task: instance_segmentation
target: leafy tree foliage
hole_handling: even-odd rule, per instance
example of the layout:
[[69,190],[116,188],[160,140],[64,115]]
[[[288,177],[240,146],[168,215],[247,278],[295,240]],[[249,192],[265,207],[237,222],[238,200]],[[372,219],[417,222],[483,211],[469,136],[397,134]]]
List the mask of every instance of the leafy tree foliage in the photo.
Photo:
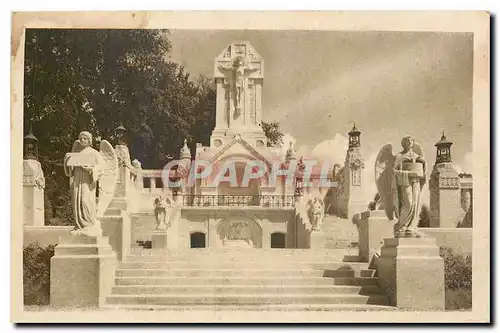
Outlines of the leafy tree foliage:
[[39,140],[39,156],[46,178],[46,212],[48,220],[52,217],[71,220],[71,210],[69,206],[68,181],[63,171],[62,162],[64,154],[69,151],[80,130],[89,130],[94,136],[94,147],[102,139],[113,140],[114,130],[121,122],[127,129],[131,156],[140,160],[144,168],[162,168],[168,155],[177,156],[185,137],[193,148],[197,142],[208,144],[211,131],[215,123],[215,92],[210,80],[204,77],[192,80],[182,67],[166,58],[171,47],[166,30],[90,30],[28,29],[26,35],[24,94],[24,126],[26,131],[32,122],[34,132]]
[[50,260],[54,253],[54,245],[50,245],[46,247],[42,247],[37,243],[32,243],[23,248],[23,287],[24,305],[44,305],[49,304],[50,294]]
[[282,146],[283,144],[283,137],[284,135],[282,131],[278,122],[273,122],[265,123],[267,122],[262,122],[261,124],[264,132],[268,140],[268,142],[267,146],[269,147]]
[[430,227],[430,211],[427,205],[423,204],[421,208],[420,214],[419,217],[418,227]]

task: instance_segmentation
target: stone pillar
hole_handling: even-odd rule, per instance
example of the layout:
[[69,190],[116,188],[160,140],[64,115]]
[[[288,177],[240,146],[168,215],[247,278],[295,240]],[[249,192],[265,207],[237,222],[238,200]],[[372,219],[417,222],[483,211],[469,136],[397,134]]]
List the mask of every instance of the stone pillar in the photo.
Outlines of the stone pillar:
[[386,238],[384,242],[378,264],[379,283],[383,289],[387,292],[391,305],[414,310],[443,310],[445,306],[444,261],[439,255],[439,249],[434,238]]
[[114,272],[116,261],[116,253],[112,251],[107,237],[97,237],[81,235],[60,236],[59,243],[55,248],[55,253],[51,260],[50,293],[50,299],[51,305],[60,306],[84,306],[97,307],[105,303],[105,298],[109,293],[113,284]]
[[311,249],[320,250],[324,250],[326,241],[324,231],[322,230],[312,230],[310,233],[310,247]]
[[271,235],[270,224],[271,222],[267,219],[262,219],[262,248],[271,248]]
[[437,228],[455,228],[461,220],[462,213],[461,204],[461,194],[459,174],[454,167],[453,163],[449,162],[435,164],[429,181],[430,201],[430,227]]
[[371,211],[367,211],[357,214],[353,218],[353,223],[357,226],[359,237],[358,243],[359,257],[360,261],[369,262],[375,253],[380,253],[381,247],[383,246],[385,238],[389,238],[393,236],[393,226],[396,221],[390,221],[383,210],[375,210]]
[[222,219],[217,219],[213,217],[209,217],[208,221],[207,236],[207,247],[211,248],[213,249],[218,247],[217,238],[218,238],[217,231],[217,225],[221,220]]
[[175,205],[172,209],[169,220],[170,225],[168,229],[167,230],[167,248],[170,249],[174,250],[178,249],[179,245],[179,235],[180,229],[179,231],[180,223],[180,214],[181,208],[174,204]]
[[44,193],[45,181],[41,165],[37,160],[31,159],[24,159],[23,164],[23,225],[38,226],[44,226]]

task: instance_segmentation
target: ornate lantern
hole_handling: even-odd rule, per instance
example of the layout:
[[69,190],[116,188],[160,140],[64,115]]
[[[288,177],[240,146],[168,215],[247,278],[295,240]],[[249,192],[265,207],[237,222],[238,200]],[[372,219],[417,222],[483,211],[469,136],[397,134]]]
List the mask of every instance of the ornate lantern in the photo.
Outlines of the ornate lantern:
[[116,140],[116,144],[118,145],[122,145],[126,146],[127,145],[126,140],[126,136],[127,130],[121,123],[115,130]]
[[34,136],[32,132],[32,128],[30,128],[30,130],[29,134],[24,137],[23,140],[23,145],[24,150],[23,159],[27,160],[30,159],[34,160],[38,160],[38,139]]
[[447,140],[443,130],[442,136],[440,141],[435,144],[436,149],[437,147],[436,156],[436,164],[441,163],[449,162],[450,163],[452,162],[451,157],[451,147],[453,143],[452,141]]
[[357,129],[355,123],[354,124],[352,130],[348,133],[349,135],[349,149],[356,148],[360,147],[360,136],[361,132]]

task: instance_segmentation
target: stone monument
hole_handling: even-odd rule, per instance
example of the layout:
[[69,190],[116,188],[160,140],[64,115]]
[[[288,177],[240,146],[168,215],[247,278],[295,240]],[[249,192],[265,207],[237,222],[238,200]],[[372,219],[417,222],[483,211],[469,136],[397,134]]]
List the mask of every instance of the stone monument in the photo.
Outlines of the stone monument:
[[[470,207],[471,192],[461,186],[465,177],[460,175],[455,166],[452,160],[451,153],[451,147],[454,143],[447,139],[443,132],[440,141],[435,144],[436,148],[436,160],[433,167],[429,183],[430,199],[430,227],[437,228],[455,228],[461,224]],[[465,205],[468,201],[469,205]],[[472,185],[469,189],[472,190]]]
[[264,61],[249,42],[236,42],[227,46],[214,62],[214,76],[217,94],[216,99],[217,106],[216,123],[211,139],[211,147],[221,147],[225,144],[229,143],[236,134],[241,134],[244,139],[253,146],[266,147],[267,139],[261,127],[262,111],[262,90],[264,71]]
[[[118,161],[114,149],[108,141],[104,140],[100,142],[100,151],[95,150],[92,146],[92,135],[88,132],[81,132],[78,139],[73,145],[72,152],[67,154],[64,159],[64,168],[66,175],[70,177],[70,186],[74,216],[75,228],[69,235],[61,237],[51,260],[51,304],[63,306],[77,305],[84,306],[99,306],[103,301],[106,294],[113,283],[112,278],[116,260],[116,253],[112,251],[107,237],[103,237],[100,222],[113,197],[117,180],[118,168]],[[96,196],[97,182],[99,182],[99,199],[97,203]]]
[[38,140],[33,134],[30,128],[30,133],[24,137],[23,172],[23,225],[36,226],[44,226],[44,196],[45,180],[42,168],[40,163],[38,160],[38,152],[37,148]]
[[[383,202],[383,206],[389,220],[398,219],[393,228],[394,236],[385,239],[377,265],[381,286],[387,291],[391,304],[402,308],[421,309],[444,309],[444,261],[439,255],[439,248],[436,244],[435,239],[423,237],[414,230],[420,207],[420,191],[426,180],[426,164],[422,149],[412,136],[404,136],[401,142],[403,150],[394,156],[390,144],[383,147],[378,156],[375,164],[377,186]],[[370,242],[380,243],[380,239],[369,238]]]
[[363,170],[365,166],[364,159],[361,149],[360,137],[361,133],[354,123],[353,127],[349,133],[349,140],[348,149],[346,153],[346,157],[339,181],[339,185],[336,192],[337,202],[337,210],[340,215],[350,220],[357,213],[366,209],[366,202],[359,199],[364,197],[365,186],[363,186],[364,182],[362,178]]

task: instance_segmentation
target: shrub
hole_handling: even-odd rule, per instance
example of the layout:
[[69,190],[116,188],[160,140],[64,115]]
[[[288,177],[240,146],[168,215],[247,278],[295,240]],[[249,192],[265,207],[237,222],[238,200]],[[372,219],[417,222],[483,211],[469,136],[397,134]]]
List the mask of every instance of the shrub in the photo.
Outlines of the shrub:
[[472,259],[471,255],[464,256],[454,253],[452,249],[443,246],[440,250],[440,255],[444,258],[445,280],[446,309],[450,310],[465,309],[472,309]]
[[421,228],[426,228],[430,227],[430,211],[427,205],[423,204],[419,215],[419,221],[417,226]]
[[54,245],[50,245],[46,247],[42,247],[36,242],[30,244],[23,249],[23,283],[24,305],[45,305],[50,303],[50,259],[54,253]]

